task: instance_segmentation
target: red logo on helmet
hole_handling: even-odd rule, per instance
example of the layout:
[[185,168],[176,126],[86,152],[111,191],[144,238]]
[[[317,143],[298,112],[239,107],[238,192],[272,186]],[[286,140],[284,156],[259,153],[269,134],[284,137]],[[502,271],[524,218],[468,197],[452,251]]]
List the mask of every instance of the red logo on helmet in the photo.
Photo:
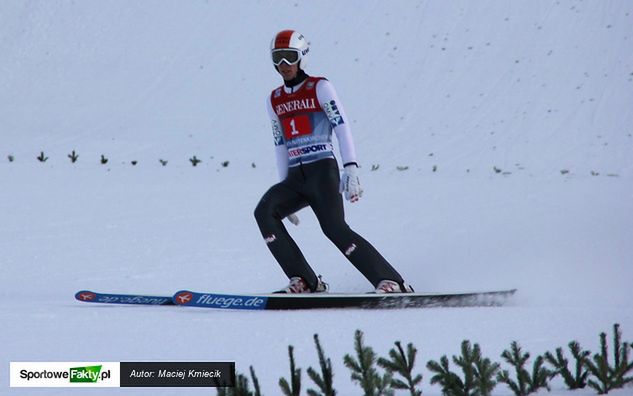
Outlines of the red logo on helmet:
[[193,294],[190,292],[182,292],[177,295],[175,299],[177,304],[182,305],[184,305],[190,302],[193,298]]

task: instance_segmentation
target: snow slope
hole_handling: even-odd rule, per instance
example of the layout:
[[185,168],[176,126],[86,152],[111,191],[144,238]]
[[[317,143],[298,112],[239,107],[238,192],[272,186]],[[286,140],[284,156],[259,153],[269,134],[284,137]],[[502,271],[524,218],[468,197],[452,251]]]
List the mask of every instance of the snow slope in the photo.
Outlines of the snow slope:
[[[589,349],[598,350],[598,334],[618,322],[629,340],[633,329],[631,278],[633,274],[633,3],[627,1],[484,1],[308,2],[298,1],[128,2],[0,1],[0,297],[0,340],[0,394],[61,394],[53,389],[9,389],[8,361],[234,360],[242,373],[254,364],[266,395],[279,394],[277,379],[288,374],[286,345],[293,344],[302,368],[318,364],[311,337],[318,332],[335,366],[335,385],[341,395],[361,394],[341,362],[344,354],[352,351],[354,329],[365,330],[367,341],[383,356],[396,340],[417,344],[425,394],[439,394],[423,364],[457,352],[463,338],[480,343],[485,354],[495,359],[515,339],[535,355],[576,340]],[[419,291],[443,291],[519,287],[514,304],[503,308],[252,313],[200,311],[196,309],[82,306],[71,299],[77,289],[164,294],[184,288],[225,292],[266,292],[286,282],[260,236],[251,213],[259,197],[276,180],[271,136],[263,99],[280,81],[269,63],[268,44],[275,31],[289,27],[302,31],[312,42],[309,73],[326,76],[335,84],[349,114],[362,166],[361,179],[367,195],[357,204],[346,206],[348,223],[373,243]],[[308,258],[336,291],[368,291],[370,286],[322,235],[311,211],[302,210],[300,227],[290,229]],[[91,390],[95,394],[210,394],[206,389]],[[34,159],[42,150],[50,158],[44,165]],[[204,161],[194,169],[187,160],[194,155]],[[75,165],[66,156],[74,149],[80,156]],[[552,394],[568,394],[556,380]],[[110,159],[107,165],[98,164],[102,153]],[[507,388],[499,387],[496,394],[510,394]]]

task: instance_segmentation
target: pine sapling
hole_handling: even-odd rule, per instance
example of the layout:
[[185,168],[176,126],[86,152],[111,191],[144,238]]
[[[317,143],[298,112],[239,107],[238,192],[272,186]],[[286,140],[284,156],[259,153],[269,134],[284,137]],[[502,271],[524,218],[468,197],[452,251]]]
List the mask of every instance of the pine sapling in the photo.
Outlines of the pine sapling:
[[320,392],[312,389],[307,390],[309,396],[334,396],[337,394],[333,387],[333,372],[330,358],[326,358],[319,341],[318,334],[314,334],[314,340],[318,355],[321,374],[320,374],[310,366],[307,370],[308,376],[316,383],[320,390]]
[[70,158],[71,162],[75,164],[78,159],[79,155],[73,150],[69,155],[68,153],[68,158]]
[[411,396],[422,396],[422,391],[416,388],[421,382],[423,377],[419,374],[414,376],[413,371],[417,350],[410,342],[407,346],[407,351],[405,355],[401,342],[397,341],[395,343],[396,349],[392,348],[389,352],[390,359],[378,358],[378,365],[387,370],[391,375],[398,374],[404,378],[404,381],[399,379],[393,378],[390,384],[392,388],[397,389],[408,390]]
[[506,383],[517,396],[525,396],[536,392],[542,388],[546,388],[549,392],[549,380],[553,377],[554,373],[543,366],[544,362],[543,356],[537,356],[533,364],[531,373],[524,367],[531,356],[528,352],[523,353],[517,341],[512,342],[510,350],[505,350],[501,355],[506,362],[510,364],[515,368],[516,380],[511,378],[510,373],[506,370],[501,371],[497,376],[498,382]]
[[500,364],[492,361],[488,358],[482,358],[480,349],[478,344],[475,344],[475,348],[477,356],[475,360],[475,380],[474,384],[478,396],[489,396],[497,385],[496,376],[498,373],[500,368]]
[[254,370],[253,366],[250,366],[250,372],[253,383],[254,388],[254,392],[253,396],[261,396],[261,391],[258,378],[257,377]]
[[446,355],[441,357],[439,362],[431,360],[432,361],[427,362],[427,368],[435,374],[431,379],[431,385],[439,384],[441,386],[443,395],[450,396],[462,395],[463,393],[464,384],[460,376],[451,371],[449,365],[449,360]]
[[[473,350],[472,346],[468,340],[464,340],[461,345],[461,356],[453,356],[452,361],[462,369],[464,376],[463,385],[463,395],[467,396],[472,394],[474,390],[474,363],[476,359],[477,351]],[[476,344],[478,350],[478,345]]]
[[235,380],[235,387],[221,387],[217,388],[217,396],[256,396],[260,394],[256,393],[253,393],[250,389],[248,378],[244,374],[237,373]]
[[198,159],[195,155],[193,157],[189,159],[192,164],[192,166],[196,167],[202,160]]
[[575,370],[573,374],[572,373],[568,366],[569,360],[563,355],[563,351],[560,347],[556,349],[556,356],[550,352],[545,353],[545,358],[548,363],[554,367],[554,374],[561,376],[570,390],[581,389],[585,388],[587,384],[587,378],[589,373],[586,367],[586,362],[591,352],[582,350],[578,342],[573,341],[568,344],[569,348],[575,361]]
[[588,385],[596,390],[600,394],[606,394],[613,389],[613,385],[608,360],[606,336],[606,333],[602,332],[600,336],[601,353],[593,355],[593,360],[587,360],[587,367],[593,378],[588,380]]
[[614,324],[614,366],[610,366],[608,355],[608,346],[606,340],[606,335],[603,331],[600,335],[601,353],[593,355],[593,359],[587,359],[586,365],[592,378],[588,380],[588,385],[594,389],[600,394],[606,394],[611,390],[621,388],[630,383],[633,383],[633,377],[626,376],[633,368],[633,362],[629,362],[629,353],[630,343],[621,344],[621,332],[618,324]]
[[437,374],[430,380],[432,384],[441,384],[444,395],[457,396],[488,396],[496,386],[495,376],[499,369],[499,363],[493,363],[487,358],[482,358],[481,350],[480,346],[476,343],[472,346],[469,340],[464,340],[461,345],[461,355],[452,357],[453,362],[462,369],[463,375],[463,379],[457,374],[450,371],[448,358],[444,355],[439,362],[431,361],[427,364],[427,368]]
[[615,365],[614,370],[616,386],[618,388],[622,388],[626,385],[633,383],[633,377],[625,377],[629,372],[633,370],[633,362],[629,362],[629,349],[632,345],[626,341],[623,345],[621,342],[622,335],[619,324],[614,324],[614,343]]
[[289,346],[288,349],[289,353],[290,367],[290,383],[283,377],[279,379],[279,385],[283,392],[284,396],[299,396],[301,392],[301,369],[296,369],[295,367],[294,350],[294,346]]
[[392,396],[395,392],[390,388],[391,376],[388,372],[381,376],[375,368],[376,356],[372,348],[364,345],[362,330],[356,330],[355,335],[355,343],[356,359],[347,353],[344,357],[344,363],[352,372],[351,379],[360,385],[363,390],[365,396]]

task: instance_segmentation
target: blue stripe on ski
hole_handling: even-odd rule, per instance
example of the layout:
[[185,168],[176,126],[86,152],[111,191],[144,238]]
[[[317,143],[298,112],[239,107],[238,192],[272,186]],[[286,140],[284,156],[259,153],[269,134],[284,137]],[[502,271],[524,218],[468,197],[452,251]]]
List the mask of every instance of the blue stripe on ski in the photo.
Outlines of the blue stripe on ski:
[[173,302],[178,305],[209,308],[230,309],[253,310],[262,310],[267,308],[268,296],[231,295],[207,293],[199,293],[186,290],[181,290],[173,295]]
[[75,298],[79,301],[93,303],[118,304],[145,305],[174,305],[172,297],[162,296],[139,295],[123,294],[99,293],[86,290],[82,290],[75,294]]

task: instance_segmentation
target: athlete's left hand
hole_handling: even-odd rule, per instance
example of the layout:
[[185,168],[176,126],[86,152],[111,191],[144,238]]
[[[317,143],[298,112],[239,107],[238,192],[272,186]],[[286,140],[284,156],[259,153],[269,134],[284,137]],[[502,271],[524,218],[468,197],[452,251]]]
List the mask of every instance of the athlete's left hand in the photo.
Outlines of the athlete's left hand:
[[361,196],[362,198],[363,191],[362,187],[361,187],[357,171],[358,167],[356,163],[350,163],[352,164],[347,164],[344,168],[339,189],[341,193],[344,193],[345,199],[353,203],[354,202],[358,201]]

